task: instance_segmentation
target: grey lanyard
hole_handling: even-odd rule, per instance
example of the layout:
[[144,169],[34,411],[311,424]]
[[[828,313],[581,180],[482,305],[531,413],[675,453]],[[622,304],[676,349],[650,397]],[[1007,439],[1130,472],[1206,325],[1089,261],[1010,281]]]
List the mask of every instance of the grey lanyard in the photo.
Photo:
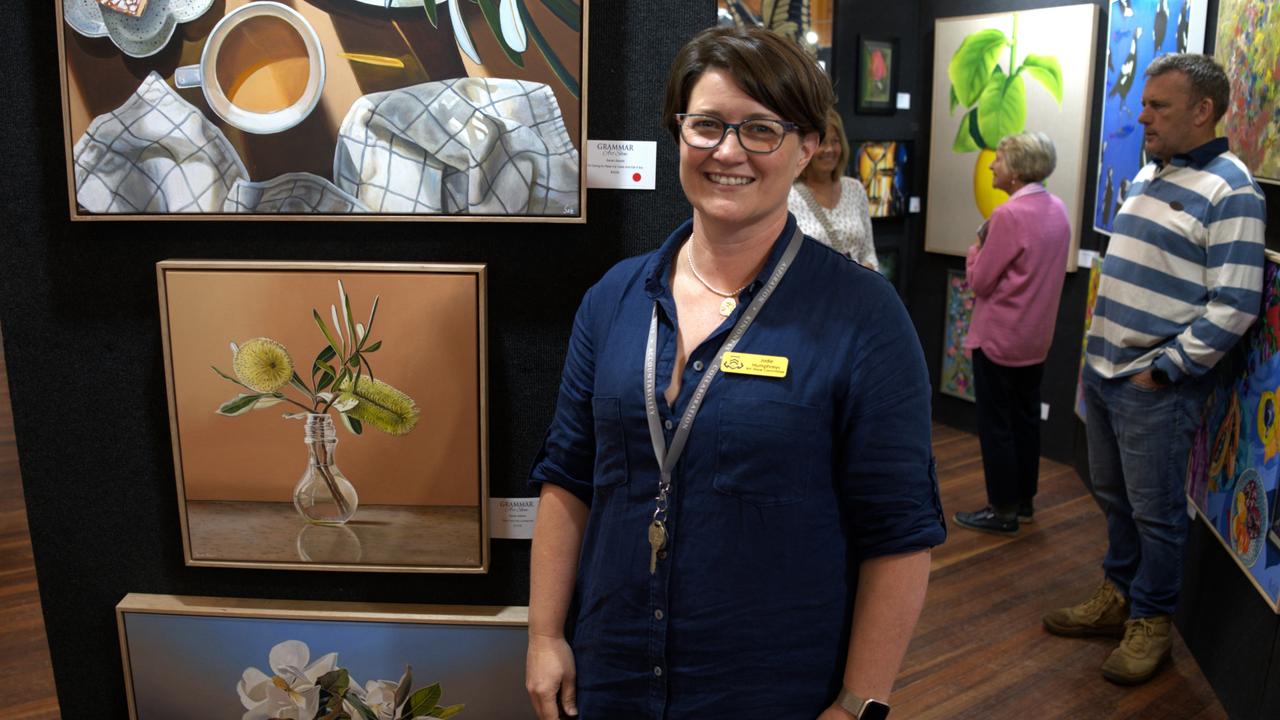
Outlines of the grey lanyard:
[[797,227],[769,279],[747,307],[714,357],[692,396],[668,449],[666,445],[658,411],[656,385],[657,321],[658,306],[656,300],[652,313],[646,349],[644,369],[644,390],[649,431],[660,472],[653,522],[659,524],[665,523],[673,470],[683,451],[693,422],[712,380],[719,369],[722,356],[736,346],[782,279],[800,249],[804,237]]

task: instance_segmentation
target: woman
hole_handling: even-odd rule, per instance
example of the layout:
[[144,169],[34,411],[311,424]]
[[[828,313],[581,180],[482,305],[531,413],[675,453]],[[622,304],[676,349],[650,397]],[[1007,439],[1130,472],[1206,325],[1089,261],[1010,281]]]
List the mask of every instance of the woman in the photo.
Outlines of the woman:
[[826,115],[826,135],[814,156],[791,189],[787,203],[804,233],[826,244],[864,266],[874,270],[879,268],[872,237],[872,229],[866,192],[860,181],[844,176],[850,157],[850,150],[839,113],[833,107]]
[[923,601],[931,548],[945,537],[930,454],[929,381],[911,322],[890,284],[802,236],[786,209],[789,187],[819,146],[833,92],[824,75],[794,43],[761,29],[713,28],[699,34],[679,52],[668,78],[664,116],[680,148],[680,180],[694,214],[653,253],[621,262],[586,294],[576,316],[553,424],[531,474],[541,496],[532,549],[527,687],[539,718],[557,718],[558,708],[590,718],[874,718],[888,694]]
[[956,523],[972,529],[1003,534],[1016,533],[1021,522],[1031,522],[1037,485],[1040,441],[1040,387],[1044,363],[1052,340],[1070,244],[1071,229],[1063,201],[1048,192],[1042,184],[1056,166],[1056,152],[1050,137],[1039,132],[1008,136],[1000,141],[992,168],[992,186],[1009,194],[1009,199],[995,209],[966,255],[967,280],[975,295],[973,315],[965,346],[972,354],[978,426],[989,504],[980,510],[955,514]]

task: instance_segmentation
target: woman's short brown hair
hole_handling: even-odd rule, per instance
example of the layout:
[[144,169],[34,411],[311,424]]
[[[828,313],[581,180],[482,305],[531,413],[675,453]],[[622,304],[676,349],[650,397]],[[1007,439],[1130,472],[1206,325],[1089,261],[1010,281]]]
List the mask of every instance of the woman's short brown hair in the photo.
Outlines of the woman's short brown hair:
[[[837,183],[845,174],[850,159],[851,151],[843,125],[842,119],[838,111],[833,107],[827,111],[826,122],[827,128],[833,130],[840,146],[840,152],[835,166],[830,173],[830,180]],[[812,160],[800,174],[796,180],[801,181],[808,182],[813,166]]]
[[678,143],[679,127],[674,115],[686,112],[692,88],[707,70],[714,68],[726,71],[747,95],[779,114],[781,119],[798,124],[802,133],[817,132],[820,138],[825,134],[826,112],[834,103],[834,93],[828,77],[794,41],[762,28],[713,27],[698,33],[678,53],[668,74],[663,120]]

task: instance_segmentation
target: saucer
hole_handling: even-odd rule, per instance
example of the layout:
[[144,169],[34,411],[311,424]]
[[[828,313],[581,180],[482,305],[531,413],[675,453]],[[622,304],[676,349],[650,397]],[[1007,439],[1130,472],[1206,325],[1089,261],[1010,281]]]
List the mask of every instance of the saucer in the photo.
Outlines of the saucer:
[[75,31],[87,37],[109,37],[120,50],[131,57],[147,57],[158,52],[168,44],[178,24],[192,21],[203,15],[213,5],[213,0],[151,0],[140,18],[103,8],[96,0],[63,0],[64,21]]

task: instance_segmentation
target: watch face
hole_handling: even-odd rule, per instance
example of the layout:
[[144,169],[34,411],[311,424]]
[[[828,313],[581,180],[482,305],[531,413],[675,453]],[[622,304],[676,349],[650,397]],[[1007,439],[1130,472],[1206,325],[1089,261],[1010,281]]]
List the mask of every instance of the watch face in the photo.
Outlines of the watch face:
[[889,706],[883,703],[873,700],[869,700],[864,707],[858,720],[886,720],[889,714]]

